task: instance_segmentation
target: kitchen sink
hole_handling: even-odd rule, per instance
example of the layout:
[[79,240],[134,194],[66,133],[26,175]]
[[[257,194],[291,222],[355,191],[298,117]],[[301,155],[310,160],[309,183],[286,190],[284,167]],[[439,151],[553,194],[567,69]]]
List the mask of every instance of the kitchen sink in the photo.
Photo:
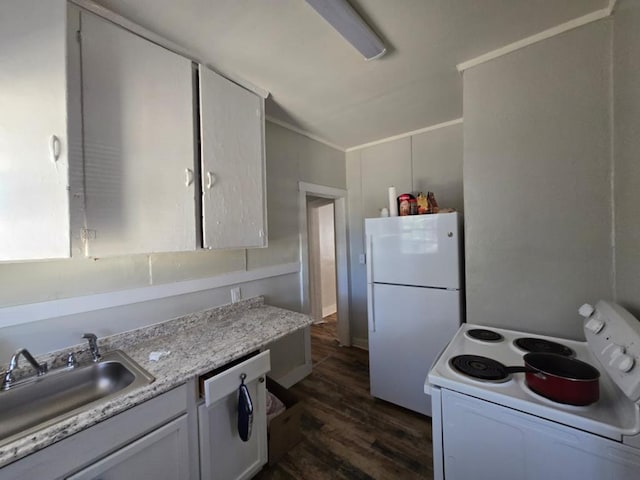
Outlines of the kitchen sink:
[[22,382],[18,382],[7,391],[0,391],[0,447],[20,437],[25,436],[61,420],[90,409],[115,397],[126,393],[138,387],[152,383],[155,379],[121,351],[116,350],[103,355],[99,362],[51,371],[43,376],[30,378]]

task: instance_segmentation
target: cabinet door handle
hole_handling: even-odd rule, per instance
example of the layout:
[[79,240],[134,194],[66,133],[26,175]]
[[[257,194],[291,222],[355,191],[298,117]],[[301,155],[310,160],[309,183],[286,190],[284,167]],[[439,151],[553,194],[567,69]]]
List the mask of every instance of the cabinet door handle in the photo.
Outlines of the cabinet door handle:
[[194,177],[193,170],[189,169],[191,168],[186,168],[185,171],[185,182],[187,187],[191,185],[193,183]]
[[206,176],[207,178],[207,183],[206,187],[207,189],[211,189],[214,184],[216,180],[216,176],[211,172],[207,172]]
[[56,163],[58,160],[60,156],[61,146],[59,138],[55,135],[52,135],[50,139],[49,148],[52,162]]

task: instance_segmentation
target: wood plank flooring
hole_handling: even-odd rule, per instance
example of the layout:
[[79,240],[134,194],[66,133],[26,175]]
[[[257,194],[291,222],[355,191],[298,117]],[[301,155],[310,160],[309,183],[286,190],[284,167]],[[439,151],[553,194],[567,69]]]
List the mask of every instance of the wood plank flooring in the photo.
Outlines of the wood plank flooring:
[[312,346],[313,374],[290,389],[301,399],[305,407],[301,426],[304,439],[273,467],[266,467],[254,478],[262,480],[382,479],[432,479],[431,423],[429,418],[369,396],[368,352],[355,348],[340,347],[336,339],[336,323],[333,315],[324,323],[312,326]]

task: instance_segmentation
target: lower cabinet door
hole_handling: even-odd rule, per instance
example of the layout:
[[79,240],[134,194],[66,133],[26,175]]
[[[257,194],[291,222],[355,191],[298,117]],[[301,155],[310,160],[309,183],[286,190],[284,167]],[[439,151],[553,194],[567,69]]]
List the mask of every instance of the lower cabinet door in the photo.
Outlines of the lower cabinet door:
[[139,480],[143,479],[166,480],[183,480],[189,478],[188,431],[187,414],[175,420],[143,437],[73,475],[67,480]]
[[[251,478],[267,463],[266,385],[265,376],[270,367],[269,352],[267,351],[205,381],[205,402],[198,407],[200,446],[201,480],[242,480]],[[247,387],[253,407],[253,419],[251,433],[247,441],[241,439],[238,428],[239,388],[242,376]]]

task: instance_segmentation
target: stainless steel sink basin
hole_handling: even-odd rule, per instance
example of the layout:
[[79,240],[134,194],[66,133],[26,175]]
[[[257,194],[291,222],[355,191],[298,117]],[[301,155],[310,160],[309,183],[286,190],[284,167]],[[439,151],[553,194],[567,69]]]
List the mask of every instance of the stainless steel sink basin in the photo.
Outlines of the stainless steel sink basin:
[[0,391],[0,446],[28,434],[48,426],[63,419],[82,412],[136,388],[153,382],[154,378],[121,351],[114,351],[102,356],[99,362],[73,368],[60,369],[15,385],[7,391]]

